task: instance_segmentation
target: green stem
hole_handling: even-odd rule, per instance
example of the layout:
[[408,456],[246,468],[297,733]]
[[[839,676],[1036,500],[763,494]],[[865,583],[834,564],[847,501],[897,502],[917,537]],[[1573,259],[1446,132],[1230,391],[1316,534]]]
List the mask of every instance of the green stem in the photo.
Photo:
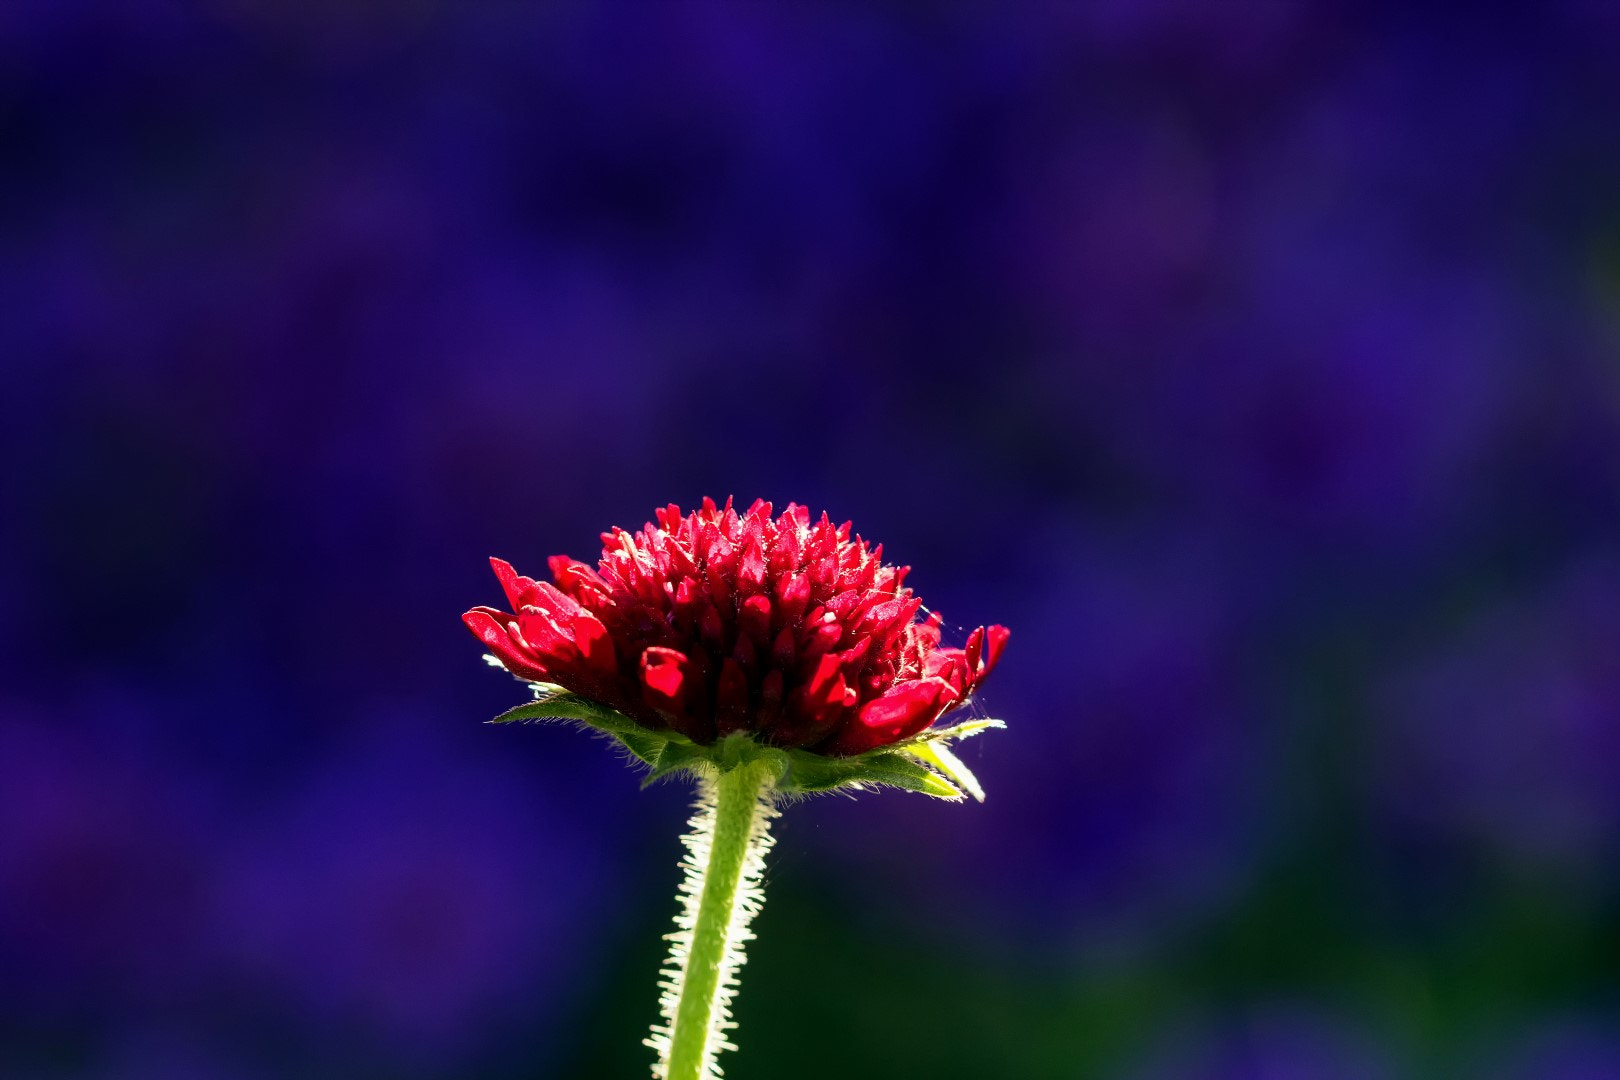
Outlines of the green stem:
[[664,1025],[656,1026],[649,1043],[661,1052],[654,1074],[667,1080],[705,1080],[716,1075],[713,1062],[721,1049],[733,1048],[723,1035],[732,1026],[727,1007],[736,987],[736,971],[744,959],[744,944],[753,937],[746,927],[763,898],[758,885],[765,852],[770,847],[769,822],[773,817],[771,772],[760,762],[751,762],[702,780],[698,814],[691,820],[691,831],[683,840],[688,849],[686,879],[681,888],[686,908],[678,920],[663,988]]

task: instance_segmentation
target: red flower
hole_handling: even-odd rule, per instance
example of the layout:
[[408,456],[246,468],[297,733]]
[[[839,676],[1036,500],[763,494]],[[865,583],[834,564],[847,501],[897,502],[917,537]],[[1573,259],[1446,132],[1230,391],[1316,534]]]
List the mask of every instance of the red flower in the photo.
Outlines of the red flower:
[[484,606],[467,612],[463,621],[509,672],[524,680],[551,683],[616,709],[651,729],[672,729],[703,745],[734,732],[750,732],[765,743],[839,756],[858,754],[915,735],[976,690],[999,660],[1009,633],[1002,626],[975,629],[963,649],[941,648],[938,617],[917,621],[921,603],[901,584],[909,568],[883,565],[880,551],[823,517],[813,524],[806,508],[792,504],[775,520],[769,503],[756,501],[744,515],[705,498],[701,510],[684,516],[671,504],[635,535],[618,528],[603,536],[604,550],[596,569],[562,555],[549,559],[554,584],[520,576],[503,560],[490,560],[515,614]]

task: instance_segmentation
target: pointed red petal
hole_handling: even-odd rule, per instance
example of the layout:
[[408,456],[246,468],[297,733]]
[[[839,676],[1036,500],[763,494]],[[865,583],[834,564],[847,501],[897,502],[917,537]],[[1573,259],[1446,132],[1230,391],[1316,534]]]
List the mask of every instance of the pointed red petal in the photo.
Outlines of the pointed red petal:
[[549,657],[565,662],[573,661],[577,656],[570,627],[542,608],[527,605],[518,614],[516,620],[528,648],[538,656]]
[[987,628],[987,637],[988,641],[987,658],[980,676],[981,679],[988,675],[997,665],[1006,647],[1011,632],[1007,627],[999,625],[992,625]]
[[509,631],[498,617],[506,614],[487,608],[474,608],[463,615],[464,624],[502,664],[508,671],[520,678],[536,681],[545,681],[548,672],[539,659],[513,641]]
[[572,621],[574,641],[584,663],[602,676],[610,677],[617,674],[617,657],[613,642],[604,625],[591,612],[581,611]]
[[491,556],[490,564],[500,583],[513,611],[517,611],[522,606],[533,601],[528,598],[536,584],[534,580],[518,574],[509,562]]
[[688,659],[684,654],[674,649],[654,646],[646,649],[641,656],[641,678],[645,704],[658,711],[678,716],[685,711],[687,696],[687,675]]
[[766,561],[757,537],[750,537],[740,556],[737,572],[738,586],[739,591],[745,594],[757,593],[763,586],[766,574]]
[[717,684],[716,695],[716,723],[717,733],[722,736],[746,727],[749,701],[748,682],[742,667],[734,659],[728,658],[723,662]]
[[763,594],[751,595],[743,602],[738,611],[738,626],[741,633],[753,640],[758,647],[762,648],[770,641],[769,632],[771,623],[772,607],[769,597]]
[[984,636],[984,627],[980,626],[970,633],[964,651],[967,669],[971,672],[977,673],[980,665],[980,659]]
[[796,653],[796,636],[794,630],[791,626],[785,626],[777,636],[772,649],[772,660],[779,668],[790,669],[793,665]]
[[969,657],[969,669],[972,673],[970,683],[968,687],[970,691],[980,686],[995,668],[1005,649],[1010,632],[1005,626],[992,625],[974,632],[974,637],[970,638],[969,649],[973,647],[975,638],[984,638],[986,645],[982,658],[976,658],[970,652]]
[[790,692],[785,714],[775,727],[777,742],[789,746],[807,745],[817,742],[833,729],[844,716],[848,687],[843,675],[840,657],[831,654],[821,656],[810,679]]
[[930,678],[900,684],[881,697],[867,703],[852,722],[847,723],[829,741],[818,748],[823,753],[842,755],[856,754],[906,738],[926,728],[956,695],[942,680]]

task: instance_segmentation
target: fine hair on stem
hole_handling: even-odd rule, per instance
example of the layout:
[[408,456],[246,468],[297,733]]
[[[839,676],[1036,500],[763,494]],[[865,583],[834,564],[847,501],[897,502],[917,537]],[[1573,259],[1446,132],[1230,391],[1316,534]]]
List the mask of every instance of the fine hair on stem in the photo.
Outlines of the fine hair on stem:
[[708,772],[700,777],[696,811],[682,840],[684,877],[679,889],[680,908],[661,980],[661,1020],[645,1043],[659,1053],[652,1073],[659,1080],[710,1080],[722,1074],[715,1060],[721,1050],[736,1050],[728,1034],[736,1027],[729,1010],[748,942],[754,937],[748,926],[764,900],[761,882],[766,854],[774,842],[769,826],[777,814],[769,769],[759,762],[749,762],[723,772]]

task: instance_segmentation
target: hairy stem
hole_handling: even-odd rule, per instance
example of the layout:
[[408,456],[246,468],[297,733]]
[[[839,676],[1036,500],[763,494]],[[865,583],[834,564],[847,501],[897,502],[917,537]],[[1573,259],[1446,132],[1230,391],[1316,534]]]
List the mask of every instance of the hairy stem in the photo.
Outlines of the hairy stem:
[[660,1053],[652,1073],[661,1080],[708,1080],[719,1075],[714,1061],[721,1049],[736,1049],[723,1034],[734,1026],[727,1009],[736,989],[737,968],[744,962],[744,944],[753,937],[747,926],[763,900],[759,882],[765,853],[770,846],[769,823],[774,818],[770,774],[762,763],[749,763],[701,780],[698,809],[683,840],[688,852],[682,863],[687,873],[680,890],[683,902],[661,986],[663,1023],[655,1026],[647,1043]]

